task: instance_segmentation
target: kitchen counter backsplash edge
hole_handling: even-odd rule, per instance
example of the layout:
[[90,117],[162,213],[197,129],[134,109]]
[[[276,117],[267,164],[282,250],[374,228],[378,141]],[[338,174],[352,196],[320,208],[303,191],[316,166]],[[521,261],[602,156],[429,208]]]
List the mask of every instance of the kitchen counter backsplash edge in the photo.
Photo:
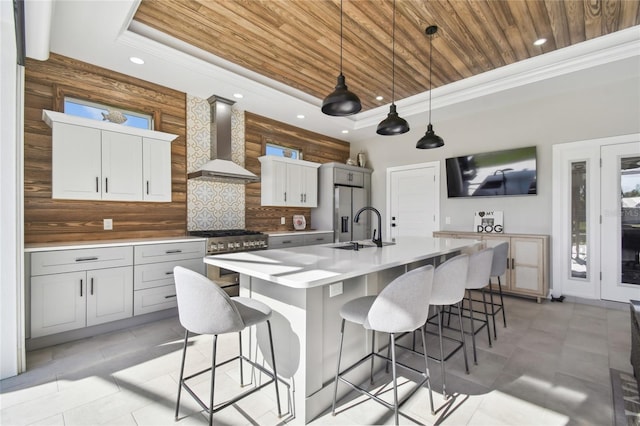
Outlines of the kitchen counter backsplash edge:
[[26,244],[24,248],[25,252],[51,251],[60,250],[80,249],[125,246],[129,246],[153,244],[199,241],[205,241],[207,238],[191,236],[185,236],[183,237],[171,237],[149,238],[122,240],[109,240],[77,242],[60,243],[62,242],[52,243]]

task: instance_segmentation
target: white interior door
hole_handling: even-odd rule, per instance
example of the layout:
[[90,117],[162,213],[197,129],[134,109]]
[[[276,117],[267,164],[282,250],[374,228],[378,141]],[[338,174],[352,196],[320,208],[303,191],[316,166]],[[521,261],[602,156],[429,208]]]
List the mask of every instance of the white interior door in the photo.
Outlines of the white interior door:
[[602,220],[601,241],[601,268],[602,272],[601,293],[602,299],[624,302],[634,299],[640,299],[640,142],[630,142],[630,143],[611,145],[601,147],[602,168],[601,173],[601,216]]
[[387,169],[387,219],[387,233],[393,242],[397,237],[406,236],[420,236],[431,237],[434,231],[439,230],[440,162],[432,162],[407,166],[395,167]]

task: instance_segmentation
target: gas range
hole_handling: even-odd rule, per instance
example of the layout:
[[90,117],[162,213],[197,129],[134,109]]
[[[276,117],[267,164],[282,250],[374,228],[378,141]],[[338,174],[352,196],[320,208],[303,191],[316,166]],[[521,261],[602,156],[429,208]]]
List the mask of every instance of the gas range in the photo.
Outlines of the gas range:
[[217,230],[195,231],[190,231],[189,235],[207,238],[206,249],[208,255],[235,252],[259,250],[263,250],[268,248],[268,235],[261,232],[241,229],[229,229],[227,230]]

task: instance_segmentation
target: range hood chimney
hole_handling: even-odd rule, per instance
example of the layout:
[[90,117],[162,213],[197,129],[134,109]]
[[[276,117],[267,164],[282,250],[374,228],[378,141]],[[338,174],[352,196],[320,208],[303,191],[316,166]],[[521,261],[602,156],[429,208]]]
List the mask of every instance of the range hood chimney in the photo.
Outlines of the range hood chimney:
[[208,100],[210,107],[210,131],[211,135],[210,144],[210,160],[204,164],[196,171],[188,174],[188,179],[198,179],[229,183],[244,184],[252,182],[257,182],[260,180],[258,176],[231,161],[232,145],[231,107],[236,102],[220,97],[213,95]]

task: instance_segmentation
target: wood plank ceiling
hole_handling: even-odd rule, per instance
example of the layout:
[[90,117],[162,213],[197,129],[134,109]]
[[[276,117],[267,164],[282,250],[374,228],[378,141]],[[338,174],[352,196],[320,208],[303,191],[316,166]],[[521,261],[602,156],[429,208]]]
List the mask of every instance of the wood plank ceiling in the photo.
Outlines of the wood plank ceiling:
[[[396,0],[395,58],[395,100],[402,99],[428,90],[429,42],[424,30],[430,24],[440,28],[433,42],[433,88],[444,85],[509,64],[640,24],[640,0]],[[243,67],[322,99],[334,89],[340,65],[340,0],[142,0],[133,19]],[[350,90],[360,97],[364,110],[389,103],[392,95],[392,22],[393,0],[344,0],[343,5],[343,72]],[[539,47],[532,44],[540,37],[548,41]],[[385,97],[381,102],[374,98],[379,95]]]

